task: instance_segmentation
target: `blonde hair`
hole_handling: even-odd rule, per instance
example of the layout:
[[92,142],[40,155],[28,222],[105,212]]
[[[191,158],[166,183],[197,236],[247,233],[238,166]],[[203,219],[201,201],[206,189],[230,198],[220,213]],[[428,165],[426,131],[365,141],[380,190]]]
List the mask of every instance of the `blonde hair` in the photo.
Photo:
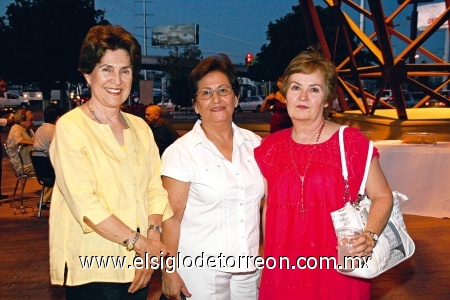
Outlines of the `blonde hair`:
[[337,75],[335,67],[333,63],[322,55],[319,51],[312,47],[309,47],[307,51],[304,51],[297,55],[290,63],[283,73],[283,81],[280,90],[281,94],[285,97],[290,83],[290,76],[297,73],[310,74],[318,70],[321,72],[324,77],[325,89],[325,103],[329,103],[328,107],[332,107],[332,103],[336,97],[335,86],[337,79]]

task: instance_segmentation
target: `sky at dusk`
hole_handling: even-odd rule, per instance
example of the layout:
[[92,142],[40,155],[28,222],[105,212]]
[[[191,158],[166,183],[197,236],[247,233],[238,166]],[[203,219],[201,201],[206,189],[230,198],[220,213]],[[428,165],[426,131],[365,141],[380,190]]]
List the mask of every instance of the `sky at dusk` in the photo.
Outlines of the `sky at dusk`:
[[[274,22],[292,11],[292,6],[298,5],[298,1],[286,0],[219,0],[147,0],[143,1],[117,0],[95,0],[95,8],[105,10],[105,17],[113,24],[119,24],[136,36],[144,48],[144,2],[146,11],[146,30],[147,40],[146,55],[167,55],[170,49],[151,46],[152,27],[195,23],[199,25],[199,47],[204,57],[222,52],[228,54],[234,63],[243,63],[246,54],[250,52],[254,55],[258,53],[263,45],[267,44],[266,33],[269,22]],[[437,33],[424,45],[441,58],[444,52],[444,34],[442,31]],[[396,29],[409,37],[410,27],[410,22],[406,17],[411,14],[412,8],[407,7],[395,20]],[[385,15],[390,14],[397,6],[397,0],[382,0]],[[15,1],[9,0],[0,0],[0,16],[4,15],[6,6]],[[406,46],[393,42],[394,52],[399,52]],[[326,6],[324,1],[315,0],[314,5]],[[353,13],[352,18],[359,24],[359,16]],[[367,24],[366,33],[371,32],[371,25]],[[359,4],[361,0],[355,0]],[[436,0],[435,3],[443,1]]]

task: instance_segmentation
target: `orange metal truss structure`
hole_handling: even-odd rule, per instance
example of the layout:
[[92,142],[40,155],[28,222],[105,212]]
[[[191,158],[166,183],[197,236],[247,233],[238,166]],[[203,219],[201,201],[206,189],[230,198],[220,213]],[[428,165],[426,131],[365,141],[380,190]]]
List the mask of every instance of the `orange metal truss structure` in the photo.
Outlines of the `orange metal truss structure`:
[[[430,97],[446,102],[450,107],[450,100],[439,93],[450,81],[450,63],[432,53],[423,46],[424,42],[438,30],[450,18],[450,0],[445,0],[445,10],[428,27],[416,37],[408,37],[394,28],[394,19],[410,4],[416,5],[421,0],[404,0],[390,15],[386,17],[381,0],[368,0],[368,10],[362,7],[354,1],[346,0],[323,0],[327,5],[334,8],[335,18],[340,21],[338,39],[344,39],[348,49],[348,55],[343,61],[335,62],[338,73],[338,84],[337,88],[338,96],[341,106],[346,110],[348,105],[344,99],[344,93],[354,101],[363,114],[373,115],[378,105],[390,108],[395,108],[399,119],[407,120],[406,107],[402,89],[405,83],[426,95],[412,108],[417,108],[426,102]],[[310,41],[316,41],[320,44],[323,54],[333,60],[331,53],[335,53],[327,44],[312,0],[299,0]],[[367,35],[347,13],[342,10],[344,4],[347,12],[351,10],[364,15],[365,19],[373,24],[374,32]],[[355,57],[362,50],[368,51],[376,57],[379,64],[368,66],[358,66]],[[436,88],[431,88],[417,81],[417,76],[441,76],[446,79]],[[378,78],[382,84],[374,94],[364,90],[361,80],[365,78]],[[391,36],[404,42],[407,46],[395,57],[391,42]],[[382,92],[387,86],[391,89],[395,105],[391,105],[380,99]],[[416,51],[428,58],[432,63],[415,63],[414,59],[407,59],[414,56]],[[358,39],[358,47],[352,48],[349,33],[353,33]],[[368,105],[367,97],[374,100],[373,105]]]

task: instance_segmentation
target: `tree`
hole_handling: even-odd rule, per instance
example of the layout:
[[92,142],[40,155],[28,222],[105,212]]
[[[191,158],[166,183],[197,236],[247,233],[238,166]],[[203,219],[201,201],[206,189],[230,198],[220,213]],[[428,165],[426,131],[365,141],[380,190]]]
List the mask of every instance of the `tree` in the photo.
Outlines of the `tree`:
[[0,47],[0,63],[2,70],[10,79],[16,82],[39,82],[42,88],[47,86],[47,92],[52,83],[56,81],[63,83],[67,81],[80,81],[81,77],[77,70],[79,53],[83,39],[91,27],[100,23],[105,23],[103,12],[92,7],[93,0],[17,0],[7,7],[6,16],[0,19],[0,40],[2,40],[2,47]]
[[[257,54],[253,64],[249,67],[249,78],[260,81],[264,80],[277,81],[278,77],[282,75],[289,62],[298,54],[308,48],[309,44],[304,19],[299,5],[292,7],[293,12],[289,13],[285,16],[268,25],[267,36],[269,43],[261,46],[261,52]],[[339,33],[339,25],[331,7],[324,8],[320,6],[316,6],[316,8],[327,43],[333,54],[334,60],[338,62],[348,55],[348,49],[341,38],[336,44],[337,36]],[[368,57],[362,53],[356,58],[369,64],[371,57]],[[357,47],[355,42],[352,47]]]
[[168,91],[173,103],[182,107],[188,107],[192,105],[189,91],[188,78],[191,71],[200,61],[202,59],[201,52],[196,46],[185,46],[182,53],[178,53],[178,46],[174,46],[174,51],[170,51],[168,57],[161,57],[157,60],[161,65],[162,70],[170,77],[170,83],[168,87]]
[[305,28],[299,6],[292,6],[293,12],[275,21],[275,23],[270,22],[266,33],[269,43],[261,46],[261,52],[257,54],[253,64],[249,67],[249,77],[254,80],[262,81],[263,80],[271,80],[276,82],[279,77],[292,59],[301,50],[306,48],[308,44]]

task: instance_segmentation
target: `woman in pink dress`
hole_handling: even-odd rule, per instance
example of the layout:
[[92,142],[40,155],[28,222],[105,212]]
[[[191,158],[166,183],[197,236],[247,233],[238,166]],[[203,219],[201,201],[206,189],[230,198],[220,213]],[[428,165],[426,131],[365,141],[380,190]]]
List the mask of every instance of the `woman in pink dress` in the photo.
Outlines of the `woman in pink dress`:
[[[267,192],[263,215],[265,267],[263,271],[260,286],[260,299],[370,299],[370,281],[350,277],[338,273],[332,261],[327,266],[327,260],[322,258],[337,258],[337,241],[330,213],[344,206],[344,183],[339,152],[338,131],[340,125],[324,120],[324,113],[335,97],[334,89],[336,74],[334,65],[317,51],[311,50],[302,53],[293,59],[285,71],[281,92],[286,98],[287,108],[294,127],[269,135],[255,151],[255,157],[267,182]],[[372,159],[365,191],[373,202],[365,232],[354,240],[354,250],[350,255],[361,256],[370,255],[377,239],[386,225],[392,208],[392,194],[380,167],[378,159],[379,155],[375,148]],[[356,195],[362,180],[369,142],[359,130],[350,127],[344,130],[344,139],[349,176],[350,195]]]

